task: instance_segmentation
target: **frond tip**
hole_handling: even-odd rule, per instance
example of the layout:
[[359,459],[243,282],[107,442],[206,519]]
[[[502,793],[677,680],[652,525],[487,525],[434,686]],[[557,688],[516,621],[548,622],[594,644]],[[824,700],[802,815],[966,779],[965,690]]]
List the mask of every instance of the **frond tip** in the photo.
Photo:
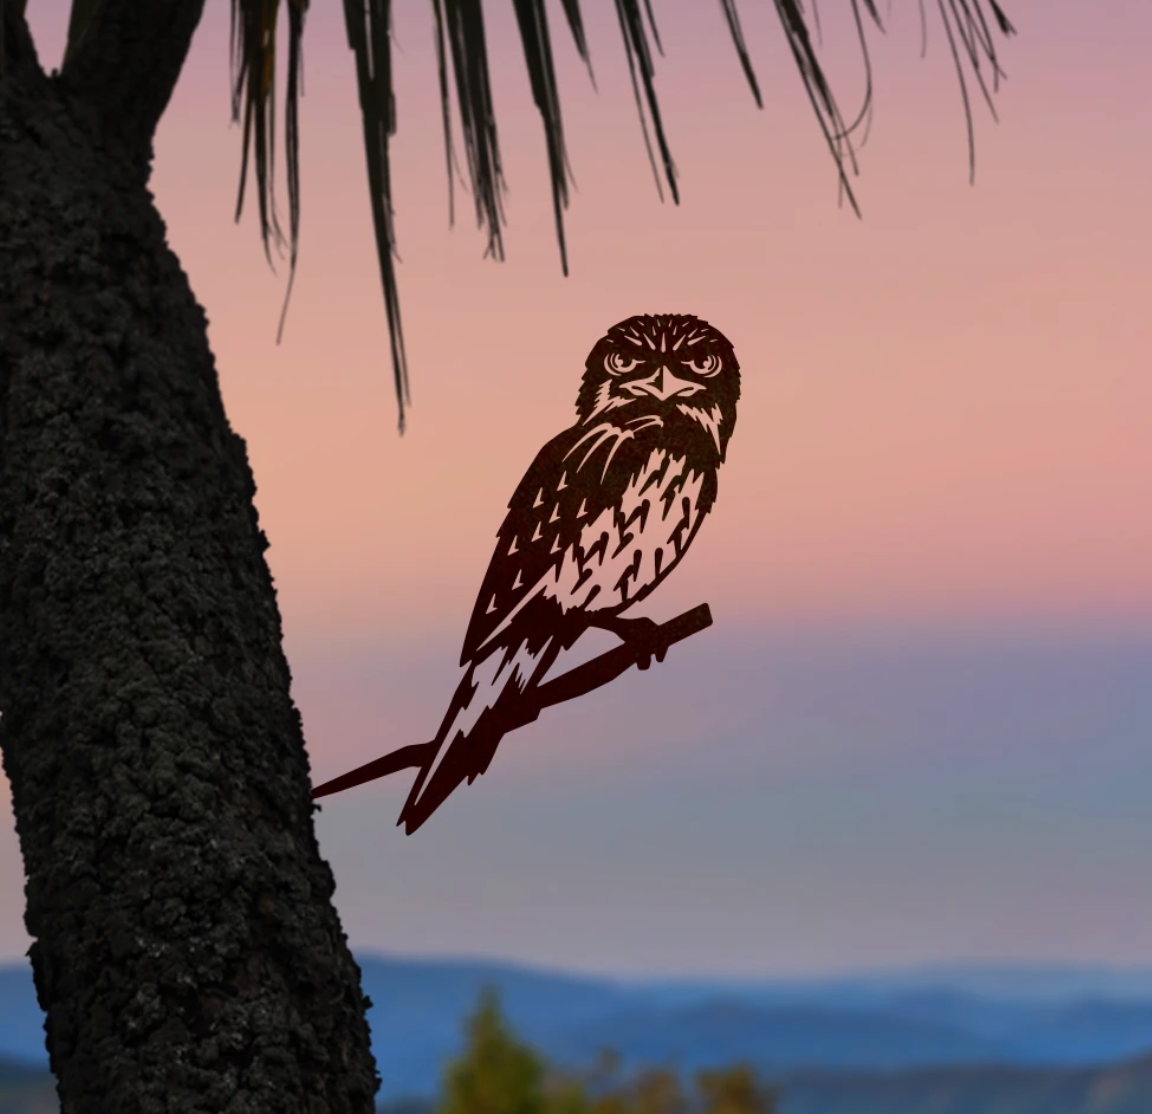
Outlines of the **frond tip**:
[[[276,29],[281,0],[232,0],[232,19],[230,47],[232,70],[232,122],[238,123],[243,109],[242,164],[236,212],[237,221],[242,214],[250,150],[253,144],[261,235],[266,256],[271,264],[270,241],[274,241],[280,254],[285,239],[275,210],[274,185],[274,156]],[[289,208],[290,277],[278,333],[280,341],[297,264],[300,206],[298,101],[302,90],[302,40],[304,16],[310,0],[288,0],[289,54],[285,120],[285,138]]]
[[[505,221],[502,200],[505,188],[489,74],[484,19],[480,0],[433,0],[437,32],[437,46],[441,75],[445,73],[445,37],[450,51],[462,132],[478,227],[488,227],[488,254],[501,261],[504,257],[502,227]],[[447,86],[442,75],[441,93],[444,121],[448,121]],[[517,11],[523,34],[523,17],[518,3]]]
[[396,253],[395,244],[394,215],[392,208],[389,143],[396,130],[396,116],[392,82],[391,51],[391,0],[343,0],[349,45],[355,56],[372,212],[389,329],[401,434],[405,424],[405,405],[410,403],[406,358],[403,341],[394,261]]
[[[873,25],[884,31],[875,0],[851,0],[851,7],[866,74],[866,88],[860,109],[851,124],[846,124],[815,52],[805,19],[802,0],[773,0],[805,88],[830,151],[836,163],[841,188],[855,211],[860,214],[846,171],[846,163],[858,174],[853,138],[855,131],[870,119],[872,108],[872,67],[861,9],[862,3]],[[956,40],[960,43],[990,108],[992,104],[981,66],[981,54],[992,69],[994,90],[1003,74],[985,11],[989,9],[1002,36],[1012,35],[1015,30],[996,0],[936,0],[955,63],[968,132],[970,178],[974,178],[975,152],[973,124],[966,79]],[[924,0],[919,0],[922,19]]]
[[560,104],[544,0],[513,0],[517,17],[534,100],[543,118],[552,188],[554,213],[563,273],[567,276],[568,270],[563,221],[563,211],[568,205],[568,167],[564,143]]

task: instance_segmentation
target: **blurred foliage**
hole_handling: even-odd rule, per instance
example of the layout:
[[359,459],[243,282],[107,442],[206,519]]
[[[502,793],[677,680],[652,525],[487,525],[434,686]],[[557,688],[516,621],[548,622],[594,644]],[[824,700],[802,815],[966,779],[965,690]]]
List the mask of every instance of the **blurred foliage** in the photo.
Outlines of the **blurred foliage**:
[[[539,1056],[526,1045],[516,1041],[501,1014],[497,991],[487,987],[482,993],[478,1009],[466,1022],[467,1043],[463,1054],[447,1066],[443,1095],[435,1114],[544,1114],[546,1106],[545,1067]],[[570,1114],[581,1114],[575,1107]]]
[[[1152,1054],[1103,1068],[1032,1068],[995,1066],[886,1072],[785,1072],[779,1080],[786,1095],[763,1083],[753,1068],[743,1063],[696,1073],[691,1094],[686,1093],[676,1070],[657,1066],[626,1072],[619,1054],[605,1050],[585,1072],[566,1072],[550,1067],[539,1054],[516,1038],[502,1016],[497,994],[486,990],[476,1013],[467,1022],[468,1043],[461,1057],[449,1065],[444,1078],[444,1095],[431,1114],[783,1114],[883,1114],[1152,1114]],[[387,1114],[421,1114],[389,1106]]]
[[752,1068],[743,1064],[700,1072],[695,1077],[695,1096],[687,1095],[677,1071],[666,1067],[647,1067],[629,1076],[623,1072],[620,1057],[611,1050],[603,1050],[595,1064],[585,1073],[564,1072],[549,1067],[538,1053],[515,1037],[502,1014],[497,991],[485,988],[476,1011],[466,1022],[466,1046],[460,1057],[450,1062],[445,1071],[443,1094],[434,1114],[778,1114],[775,1092],[763,1085]]
[[759,1079],[751,1067],[741,1064],[729,1068],[700,1072],[697,1077],[697,1090],[702,1100],[702,1114],[773,1114],[776,1108],[777,1096],[774,1089],[766,1087]]

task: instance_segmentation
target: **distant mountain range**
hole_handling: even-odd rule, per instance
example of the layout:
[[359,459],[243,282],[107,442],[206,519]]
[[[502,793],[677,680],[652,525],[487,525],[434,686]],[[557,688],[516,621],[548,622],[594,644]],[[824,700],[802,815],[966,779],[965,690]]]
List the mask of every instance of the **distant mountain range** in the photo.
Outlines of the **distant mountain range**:
[[[1129,1114],[1127,1106],[1083,1106],[1087,1095],[1140,1093],[1142,1105],[1131,1114],[1152,1114],[1152,1059],[1139,1059],[1152,1048],[1152,973],[1067,968],[959,967],[814,980],[631,982],[556,973],[503,963],[462,960],[419,960],[360,955],[364,987],[375,1005],[369,1014],[385,1100],[435,1094],[443,1064],[462,1047],[462,1024],[485,984],[498,987],[506,1014],[519,1035],[556,1063],[575,1068],[592,1062],[599,1048],[612,1047],[622,1054],[626,1066],[663,1063],[686,1072],[745,1059],[788,1086],[787,1114],[983,1114],[984,1110],[1028,1114]],[[0,966],[0,1055],[43,1070],[42,1019],[26,965]],[[981,1105],[974,1099],[954,1107],[923,1096],[975,1093],[988,1087],[1037,1096],[1035,1106]],[[921,1105],[900,1106],[896,1094],[908,1096],[923,1089]],[[876,1096],[873,1108],[858,1105],[868,1093]]]
[[781,1114],[1150,1114],[1152,1110],[1152,1057],[1102,1068],[1067,1068],[977,1067],[942,1069],[922,1069],[890,1073],[833,1073],[811,1072],[782,1077]]

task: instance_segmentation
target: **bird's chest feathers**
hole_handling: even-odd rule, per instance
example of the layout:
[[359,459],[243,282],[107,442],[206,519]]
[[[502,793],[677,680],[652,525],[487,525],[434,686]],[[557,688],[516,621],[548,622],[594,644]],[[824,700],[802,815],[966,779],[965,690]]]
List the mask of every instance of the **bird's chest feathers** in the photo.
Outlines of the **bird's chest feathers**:
[[584,501],[568,542],[544,588],[544,594],[557,600],[564,609],[597,610],[620,607],[648,593],[681,558],[705,510],[701,498],[707,473],[690,466],[687,457],[661,449],[653,449],[645,462],[631,471],[621,493],[606,506],[591,499]]

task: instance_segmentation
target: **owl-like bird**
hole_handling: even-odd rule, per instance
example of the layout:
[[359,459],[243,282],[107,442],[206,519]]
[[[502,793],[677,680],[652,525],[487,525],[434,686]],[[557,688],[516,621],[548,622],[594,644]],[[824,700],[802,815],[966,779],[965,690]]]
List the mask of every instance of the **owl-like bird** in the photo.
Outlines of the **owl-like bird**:
[[731,343],[707,322],[688,315],[640,315],[614,325],[590,352],[577,400],[577,421],[542,448],[512,497],[468,627],[461,656],[462,677],[398,821],[413,834],[460,784],[484,773],[526,694],[540,684],[557,657],[591,627],[605,628],[642,650],[637,664],[643,668],[666,651],[652,619],[625,618],[621,613],[648,596],[680,562],[716,499],[718,471],[734,428],[740,387],[738,364]]

